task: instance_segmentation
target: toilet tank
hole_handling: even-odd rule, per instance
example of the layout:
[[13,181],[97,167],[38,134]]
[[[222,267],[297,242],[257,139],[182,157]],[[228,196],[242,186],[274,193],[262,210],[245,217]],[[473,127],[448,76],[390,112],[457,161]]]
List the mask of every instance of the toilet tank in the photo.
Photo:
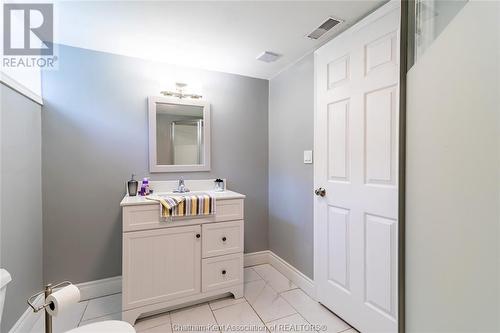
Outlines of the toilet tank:
[[0,269],[0,322],[1,324],[1,319],[2,317],[5,300],[6,289],[8,284],[11,280],[11,276],[8,271],[4,269]]

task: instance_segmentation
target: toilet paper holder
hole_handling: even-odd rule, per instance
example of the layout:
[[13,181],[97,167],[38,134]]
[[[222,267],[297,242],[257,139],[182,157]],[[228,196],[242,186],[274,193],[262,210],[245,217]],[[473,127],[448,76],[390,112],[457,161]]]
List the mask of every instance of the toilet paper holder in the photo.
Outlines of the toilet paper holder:
[[[42,310],[45,310],[45,333],[52,333],[52,317],[45,308],[53,306],[53,302],[46,302],[48,296],[51,295],[54,289],[63,287],[73,284],[69,281],[64,281],[53,285],[48,283],[45,287],[44,290],[37,293],[28,298],[27,301],[28,304],[33,310],[36,313]],[[40,306],[35,306],[34,302],[37,296],[44,294],[44,304]]]

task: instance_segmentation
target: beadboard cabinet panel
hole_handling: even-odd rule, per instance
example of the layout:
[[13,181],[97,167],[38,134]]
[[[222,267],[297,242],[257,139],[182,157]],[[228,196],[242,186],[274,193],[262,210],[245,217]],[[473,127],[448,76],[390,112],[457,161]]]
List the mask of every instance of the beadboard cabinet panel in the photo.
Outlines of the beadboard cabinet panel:
[[123,281],[123,308],[127,309],[154,302],[174,299],[200,292],[200,282],[199,278],[201,266],[201,238],[195,237],[201,233],[201,226],[192,226],[135,232],[124,234]]

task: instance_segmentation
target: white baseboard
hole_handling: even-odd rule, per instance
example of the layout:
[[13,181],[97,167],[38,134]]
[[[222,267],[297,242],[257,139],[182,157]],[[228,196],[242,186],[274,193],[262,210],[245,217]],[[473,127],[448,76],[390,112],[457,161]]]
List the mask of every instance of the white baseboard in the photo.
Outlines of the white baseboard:
[[[109,295],[120,293],[122,289],[122,276],[117,276],[115,277],[76,284],[80,291],[80,301],[84,301]],[[23,333],[30,332],[40,315],[43,315],[43,311],[35,314],[29,306],[26,311],[21,316],[9,331],[9,333]],[[44,298],[42,294],[35,299],[34,304],[37,306],[42,306]]]
[[269,255],[270,251],[268,250],[264,250],[266,251],[253,252],[244,254],[244,267],[246,267],[265,264],[269,263]]
[[[246,267],[265,264],[269,264],[275,268],[305,292],[314,299],[316,299],[314,281],[305,275],[273,252],[268,250],[249,253],[244,253],[244,266]],[[114,277],[76,284],[76,286],[80,289],[81,301],[97,298],[119,293],[122,291],[122,276],[116,276]],[[22,333],[29,332],[34,325],[37,319],[39,314],[35,314],[29,306],[8,333]],[[35,300],[35,304],[39,306],[42,305],[43,299],[42,294]]]
[[312,298],[316,300],[316,289],[314,283],[314,281],[301,272],[299,270],[271,251],[269,251],[269,264],[275,268]]
[[244,255],[244,267],[266,264],[269,264],[275,268],[286,277],[310,296],[311,298],[316,299],[316,291],[314,281],[301,272],[300,271],[270,250],[248,253]]
[[76,284],[76,286],[80,289],[81,301],[97,298],[114,294],[121,293],[122,289],[122,276],[117,276],[109,278]]

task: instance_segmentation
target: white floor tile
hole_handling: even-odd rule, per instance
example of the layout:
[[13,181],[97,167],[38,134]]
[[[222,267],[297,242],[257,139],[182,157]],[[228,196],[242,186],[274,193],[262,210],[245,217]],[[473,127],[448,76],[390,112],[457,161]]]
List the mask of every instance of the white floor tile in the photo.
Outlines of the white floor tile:
[[137,331],[138,332],[148,331],[149,333],[149,330],[158,326],[162,326],[164,329],[168,326],[170,329],[171,323],[170,313],[166,312],[168,313],[164,313],[144,318],[139,320],[135,323],[134,327]]
[[[134,327],[138,333],[206,332],[218,332],[217,324],[223,327],[223,332],[256,332],[256,326],[262,331],[267,327],[272,332],[314,332],[309,325],[325,325],[327,333],[359,333],[334,314],[307,295],[284,276],[271,266],[266,264],[245,269],[244,297],[235,300],[232,296],[207,303],[193,306],[139,320]],[[68,308],[59,316],[53,318],[54,333],[63,333],[78,326],[106,320],[121,320],[121,293],[76,304]],[[30,333],[44,333],[44,316],[40,316]],[[192,324],[191,330],[185,328]]]
[[81,323],[77,326],[82,326],[96,322],[99,322],[109,320],[122,320],[122,316],[121,312],[117,313],[116,313],[103,316],[95,318],[80,322]]
[[194,306],[171,312],[170,316],[171,318],[173,332],[219,332],[216,327],[217,323],[211,310],[208,304],[203,304]]
[[267,323],[274,320],[295,314],[297,312],[267,284],[263,281],[255,281],[245,284],[245,297],[262,320]]
[[311,326],[303,317],[298,314],[294,314],[294,315],[276,320],[266,324],[270,332],[283,333],[295,332],[298,333],[305,333],[318,332],[311,327]]
[[142,331],[138,331],[138,333],[171,333],[172,331],[171,325],[169,324],[163,324],[165,325],[156,326],[152,328],[147,329]]
[[244,283],[252,282],[253,281],[262,280],[262,279],[255,271],[252,267],[246,267],[248,268],[244,268]]
[[[70,306],[64,310],[61,314],[56,317],[53,317],[53,333],[62,333],[77,327],[81,320],[83,316],[86,307],[89,301],[85,301]],[[34,326],[31,332],[34,333],[45,333],[45,320],[43,314],[37,321]]]
[[231,296],[219,299],[210,302],[209,304],[211,309],[215,310],[228,306],[241,303],[246,301],[244,297],[240,297],[239,299],[236,299],[232,296]]
[[333,333],[340,332],[350,328],[348,324],[343,321],[319,303],[315,301],[298,288],[281,294],[282,297],[300,314],[310,323],[316,325],[326,325],[326,332]]
[[341,332],[343,333],[359,333],[359,331],[355,330],[357,329],[351,328],[349,329],[348,329],[344,331]]
[[264,332],[262,330],[265,326],[253,309],[247,302],[242,303],[222,308],[214,311],[214,314],[218,323],[222,328],[222,332]]
[[260,276],[278,293],[289,290],[297,288],[295,285],[282,274],[269,264],[263,264],[265,265],[254,266],[253,268],[257,273]]
[[122,303],[122,293],[118,294],[112,295],[90,300],[82,321],[87,321],[87,320],[103,316],[110,314],[121,312]]
[[260,281],[255,281],[247,283],[244,286],[244,296],[246,300],[250,303],[256,302],[255,301],[259,294],[264,288],[266,286],[266,282],[262,280],[258,280]]

